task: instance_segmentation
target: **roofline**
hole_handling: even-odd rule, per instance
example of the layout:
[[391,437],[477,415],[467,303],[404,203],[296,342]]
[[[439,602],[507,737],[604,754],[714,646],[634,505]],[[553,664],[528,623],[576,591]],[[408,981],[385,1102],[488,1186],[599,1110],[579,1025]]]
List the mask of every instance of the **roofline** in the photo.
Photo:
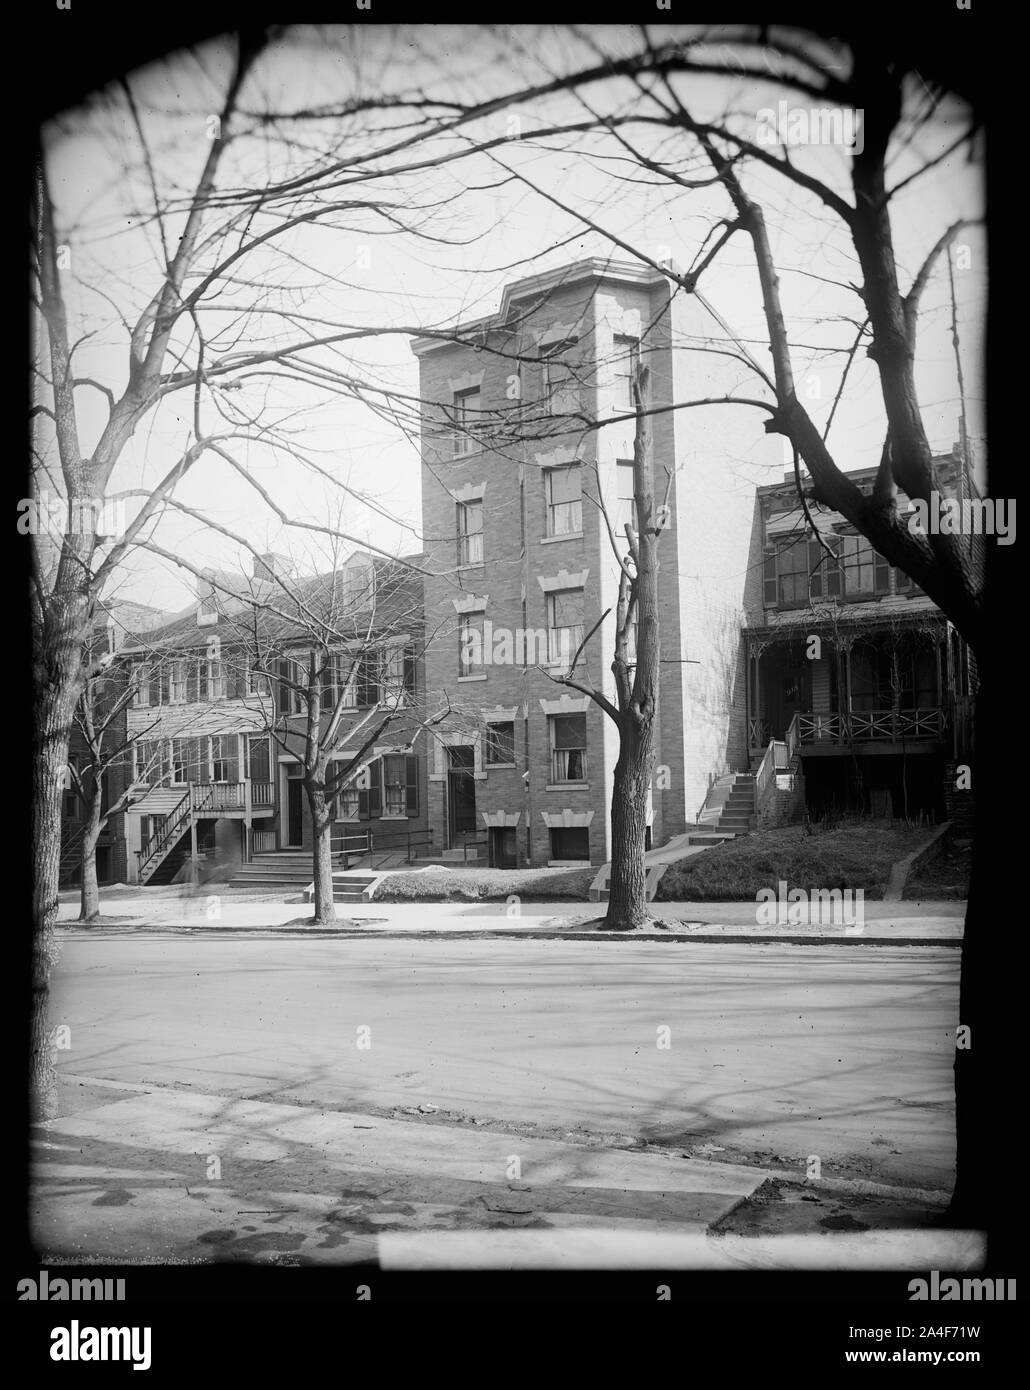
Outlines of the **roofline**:
[[512,305],[533,295],[542,294],[559,287],[567,288],[591,279],[616,281],[637,285],[655,285],[669,282],[669,276],[664,270],[629,262],[610,261],[602,257],[593,257],[511,282],[503,290],[499,309],[495,314],[457,324],[448,337],[423,335],[411,338],[412,354],[420,357],[435,349],[467,346],[454,340],[457,334],[503,328]]
[[[756,493],[760,498],[788,488],[796,488],[795,480],[791,477],[780,481],[756,485]],[[842,472],[842,476],[849,480],[863,480],[876,475],[879,465],[875,464]],[[953,449],[932,456],[931,461],[934,465],[947,462],[962,464],[957,450]],[[808,470],[803,470],[801,475],[802,483],[810,483],[814,481]],[[975,480],[971,480],[975,489]]]

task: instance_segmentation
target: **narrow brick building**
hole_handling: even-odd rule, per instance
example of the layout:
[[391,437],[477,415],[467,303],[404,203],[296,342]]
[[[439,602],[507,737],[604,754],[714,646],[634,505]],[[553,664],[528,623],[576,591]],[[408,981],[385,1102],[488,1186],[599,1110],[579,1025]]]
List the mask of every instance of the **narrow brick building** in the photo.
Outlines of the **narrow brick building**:
[[[440,725],[429,759],[430,822],[439,828],[437,842],[499,866],[610,859],[610,798],[619,739],[614,725],[588,697],[555,683],[594,624],[611,609],[579,659],[576,675],[611,696],[618,567],[595,493],[600,490],[618,537],[632,517],[633,408],[630,383],[639,361],[648,368],[655,492],[669,501],[671,517],[660,544],[661,669],[656,774],[649,814],[651,843],[661,844],[693,823],[713,778],[747,764],[742,615],[758,481],[780,457],[779,446],[763,432],[764,413],[741,404],[685,408],[688,401],[748,394],[749,367],[725,351],[729,332],[698,296],[686,296],[660,270],[593,259],[518,281],[505,288],[498,312],[449,334],[415,339],[424,405],[422,492],[427,578],[427,686],[448,691],[465,712],[459,726]],[[483,723],[471,734],[470,711]]]

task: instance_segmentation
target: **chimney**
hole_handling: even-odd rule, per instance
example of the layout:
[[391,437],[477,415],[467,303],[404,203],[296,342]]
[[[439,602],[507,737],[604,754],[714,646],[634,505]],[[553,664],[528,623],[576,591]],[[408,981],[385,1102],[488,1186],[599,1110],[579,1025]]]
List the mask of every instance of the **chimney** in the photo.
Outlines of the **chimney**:
[[288,563],[286,558],[273,552],[267,552],[255,556],[253,577],[257,580],[270,580],[276,577],[288,574]]

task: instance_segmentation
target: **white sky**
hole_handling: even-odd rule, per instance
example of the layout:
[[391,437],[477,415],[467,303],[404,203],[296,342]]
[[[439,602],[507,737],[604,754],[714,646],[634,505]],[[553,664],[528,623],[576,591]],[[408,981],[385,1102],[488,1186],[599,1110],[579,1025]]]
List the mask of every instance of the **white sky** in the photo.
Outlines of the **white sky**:
[[[544,142],[510,138],[501,149],[379,186],[403,218],[433,201],[424,229],[446,240],[428,241],[365,212],[344,212],[290,234],[287,257],[262,252],[239,263],[247,281],[202,316],[205,335],[216,340],[269,284],[296,318],[285,337],[281,320],[252,317],[235,351],[298,338],[314,317],[330,325],[430,327],[495,311],[504,283],[590,255],[630,257],[506,173],[512,169],[653,257],[669,253],[685,269],[728,204],[721,188],[675,189],[638,170],[611,135],[568,135]],[[592,61],[591,45],[615,54],[637,43],[636,29],[604,25],[577,38],[569,28],[380,27],[294,31],[259,63],[244,93],[244,111],[285,110],[421,88],[443,99],[480,101]],[[148,197],[136,137],[123,105],[97,103],[64,119],[51,131],[51,177],[61,239],[71,245],[72,265],[66,278],[72,337],[93,333],[76,356],[77,371],[120,391],[127,376],[126,336],[116,310],[132,321],[159,284],[160,245],[136,214]],[[340,527],[387,550],[419,548],[420,463],[416,436],[354,401],[327,398],[306,385],[282,380],[249,383],[232,398],[291,421],[306,457],[369,498],[347,501]],[[800,394],[818,423],[826,417],[844,359],[819,350],[848,345],[854,332],[839,316],[863,317],[857,296],[824,281],[859,281],[854,254],[836,218],[795,186],[750,161],[744,183],[765,207],[792,339]],[[217,42],[131,77],[160,191],[191,187],[208,153],[208,119],[223,98],[230,48]],[[944,161],[905,190],[891,208],[903,291],[926,253],[950,222],[982,213],[981,166],[962,154]],[[184,503],[263,548],[289,551],[323,568],[332,556],[296,532],[289,533],[225,463],[202,461],[177,494]],[[946,261],[942,257],[924,296],[918,343],[918,387],[931,444],[944,451],[957,439],[958,402]],[[231,146],[224,171],[261,187],[324,150],[365,151],[380,143],[395,114],[365,119],[365,132],[337,119],[289,126],[297,142],[251,137]],[[976,441],[983,431],[982,357],[986,287],[985,239],[981,227],[960,232],[955,275],[970,433]],[[769,361],[749,239],[738,233],[701,280],[701,292],[764,361]],[[171,396],[143,423],[116,470],[115,487],[152,485],[189,441],[194,403],[188,390]],[[328,523],[340,505],[339,490],[287,455],[253,443],[238,456],[290,517]],[[860,354],[829,438],[841,467],[860,467],[878,460],[885,427],[875,368]],[[419,372],[404,334],[365,339],[320,359],[376,385],[416,395]],[[695,77],[676,86],[697,117],[734,111],[734,130],[753,139],[757,111],[784,99],[784,89],[745,81]],[[583,120],[587,113],[574,95],[494,114],[445,145],[516,134],[548,121]],[[120,592],[142,602],[175,609],[189,601],[194,580],[163,559],[140,555]],[[232,564],[238,547],[189,517],[170,515],[160,523],[158,543],[198,564]],[[892,165],[893,184],[947,144],[961,128],[962,107],[946,100]],[[703,172],[690,137],[663,127],[633,126],[626,133],[637,148],[675,160],[691,178]],[[792,159],[848,197],[846,154],[837,148],[791,148]],[[617,114],[639,99],[627,82],[608,80],[584,92],[593,110]],[[83,450],[92,449],[107,411],[101,393],[79,390]],[[201,425],[214,429],[219,416],[205,403]]]

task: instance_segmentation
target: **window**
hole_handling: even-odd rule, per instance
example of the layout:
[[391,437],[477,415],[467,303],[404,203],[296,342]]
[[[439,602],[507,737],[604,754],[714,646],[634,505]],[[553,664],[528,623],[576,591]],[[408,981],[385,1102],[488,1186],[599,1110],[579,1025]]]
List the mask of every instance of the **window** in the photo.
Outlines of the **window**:
[[514,722],[507,722],[489,724],[485,744],[485,761],[488,766],[510,766],[515,764],[515,747]]
[[552,828],[550,832],[551,854],[552,859],[589,861],[589,830],[585,827],[568,827],[564,828]]
[[172,703],[183,703],[186,699],[187,664],[184,660],[174,661],[171,667],[170,697]]
[[483,543],[483,503],[481,499],[463,503],[457,503],[458,565],[482,565],[484,560]]
[[414,654],[411,648],[406,648],[398,645],[387,648],[383,654],[382,671],[382,700],[391,708],[402,707],[414,694]]
[[358,820],[359,812],[359,789],[356,785],[352,784],[343,788],[339,795],[338,802],[339,809],[337,819],[350,820]]
[[479,447],[474,437],[474,433],[481,416],[481,394],[478,387],[455,394],[453,408],[454,431],[453,436],[453,454],[463,455],[472,453]]
[[548,414],[561,415],[578,412],[580,406],[579,391],[572,366],[566,361],[558,360],[560,355],[568,352],[575,347],[575,342],[569,341],[554,346],[549,353],[549,360],[545,362],[543,370],[545,403]]
[[281,714],[298,715],[306,711],[307,668],[298,661],[282,658],[278,663],[279,679],[279,706]]
[[171,768],[171,782],[175,785],[185,785],[189,779],[189,740],[182,738],[172,739]]
[[208,700],[208,661],[204,658],[199,659],[195,658],[190,661],[187,676],[187,702],[192,703]]
[[614,371],[616,384],[614,402],[620,413],[631,413],[635,411],[635,403],[633,398],[632,383],[638,371],[640,358],[640,345],[637,339],[625,336],[615,336],[614,341],[614,352],[615,356]]
[[585,781],[587,776],[586,755],[586,714],[552,716],[549,721],[552,756],[551,781],[556,782]]
[[867,594],[877,592],[886,592],[889,586],[889,566],[873,549],[866,538],[858,535],[845,535],[840,538],[841,565],[844,577],[844,593],[849,594]]
[[558,591],[548,595],[548,662],[566,665],[570,664],[584,636],[583,614],[584,610],[584,590],[578,589]]
[[216,735],[211,738],[212,782],[234,782],[238,780],[239,765],[238,760],[237,735]]
[[459,677],[465,677],[479,673],[483,658],[483,634],[480,618],[462,614],[458,619],[459,657]]
[[617,460],[617,511],[614,527],[617,537],[625,537],[625,527],[627,523],[635,533],[638,529],[634,490],[634,467],[633,460]]
[[208,664],[208,699],[217,700],[225,698],[226,694],[227,684],[224,665],[221,659],[213,659]]
[[135,744],[135,780],[150,785],[155,785],[160,781],[167,770],[164,754],[164,746],[161,740],[141,740]]
[[545,473],[545,484],[547,503],[547,536],[555,536],[579,533],[582,528],[581,469],[578,464],[549,470]]
[[382,759],[384,801],[384,814],[388,816],[418,816],[418,761],[416,756],[404,754],[389,754]]
[[151,670],[149,680],[149,705],[152,707],[169,703],[170,683],[170,676],[168,664],[163,664],[156,672]]
[[149,668],[144,664],[133,665],[131,678],[134,687],[133,702],[134,707],[145,707],[150,705],[149,688]]
[[[827,599],[839,597],[842,590],[842,571],[839,565],[834,565],[818,541],[797,536],[766,551],[764,563],[764,601],[766,606],[798,606],[807,604],[810,599]],[[839,555],[841,537],[826,538],[831,549]]]
[[379,704],[381,698],[380,675],[380,656],[376,653],[368,653],[360,658],[356,681],[356,695],[358,706],[362,708],[370,708]]
[[263,695],[267,696],[270,692],[270,684],[268,675],[261,669],[265,662],[257,656],[253,655],[247,659],[246,682],[247,693],[251,695]]

